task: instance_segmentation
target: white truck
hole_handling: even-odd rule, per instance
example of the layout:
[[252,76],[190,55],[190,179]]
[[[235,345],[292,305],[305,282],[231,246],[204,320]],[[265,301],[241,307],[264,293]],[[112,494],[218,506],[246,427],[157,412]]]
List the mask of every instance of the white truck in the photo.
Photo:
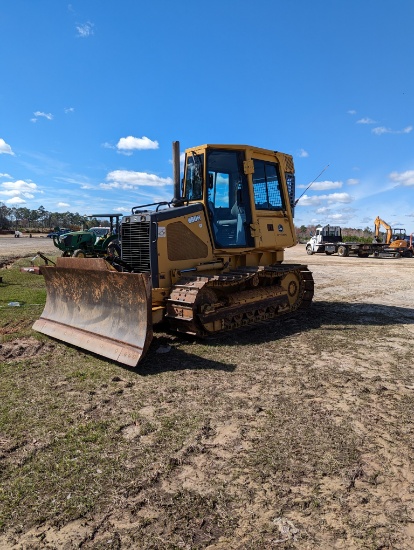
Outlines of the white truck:
[[344,257],[351,255],[355,255],[364,258],[382,249],[384,245],[380,243],[378,243],[343,242],[342,238],[341,227],[327,225],[323,227],[322,226],[316,227],[316,233],[309,240],[306,244],[306,248],[307,254],[311,255],[317,253],[324,253],[328,255],[337,254]]

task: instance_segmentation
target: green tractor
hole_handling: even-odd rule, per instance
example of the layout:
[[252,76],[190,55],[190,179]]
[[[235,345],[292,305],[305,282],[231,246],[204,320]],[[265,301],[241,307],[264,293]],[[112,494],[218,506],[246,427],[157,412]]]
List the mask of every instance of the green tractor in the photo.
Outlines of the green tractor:
[[66,233],[59,236],[53,236],[54,245],[62,252],[62,256],[89,257],[120,256],[119,230],[121,214],[102,214],[87,216],[92,219],[105,218],[110,219],[110,225],[103,227],[93,227],[86,230]]

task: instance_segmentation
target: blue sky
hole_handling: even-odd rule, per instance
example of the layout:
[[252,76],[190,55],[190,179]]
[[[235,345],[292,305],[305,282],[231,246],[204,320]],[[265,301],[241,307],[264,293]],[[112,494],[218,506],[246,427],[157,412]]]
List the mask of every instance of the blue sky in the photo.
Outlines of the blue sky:
[[179,139],[182,149],[206,143],[244,143],[293,154],[295,161],[298,198],[325,167],[330,165],[299,201],[295,216],[295,224],[331,223],[347,227],[372,227],[377,214],[393,226],[403,226],[414,232],[414,2],[405,0],[211,0],[200,4],[189,0],[80,0],[69,3],[59,0],[0,1],[0,29],[2,40],[0,100],[0,201],[5,205],[89,214],[99,212],[129,212],[132,206],[172,198],[171,142]]

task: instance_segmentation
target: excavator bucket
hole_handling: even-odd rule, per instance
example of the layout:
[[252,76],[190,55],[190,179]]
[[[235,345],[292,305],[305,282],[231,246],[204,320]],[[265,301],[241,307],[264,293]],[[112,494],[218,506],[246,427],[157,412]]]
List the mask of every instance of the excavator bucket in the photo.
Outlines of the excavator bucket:
[[42,266],[41,271],[46,281],[47,298],[44,310],[39,320],[34,323],[33,329],[47,335],[129,366],[135,366],[148,348],[152,339],[151,294],[150,274],[125,273],[114,270],[104,259],[59,257],[56,266]]

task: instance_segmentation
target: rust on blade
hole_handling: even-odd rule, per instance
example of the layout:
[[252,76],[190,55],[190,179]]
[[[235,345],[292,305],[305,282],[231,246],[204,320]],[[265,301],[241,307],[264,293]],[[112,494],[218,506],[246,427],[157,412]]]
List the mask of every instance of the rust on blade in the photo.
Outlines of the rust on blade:
[[46,304],[40,319],[34,323],[33,328],[38,331],[81,348],[130,366],[135,366],[148,348],[152,339],[151,298],[151,286],[149,274],[122,273],[114,270],[104,259],[88,258],[69,258],[63,257],[58,259],[56,267],[42,266],[41,270],[45,280],[47,292]]

